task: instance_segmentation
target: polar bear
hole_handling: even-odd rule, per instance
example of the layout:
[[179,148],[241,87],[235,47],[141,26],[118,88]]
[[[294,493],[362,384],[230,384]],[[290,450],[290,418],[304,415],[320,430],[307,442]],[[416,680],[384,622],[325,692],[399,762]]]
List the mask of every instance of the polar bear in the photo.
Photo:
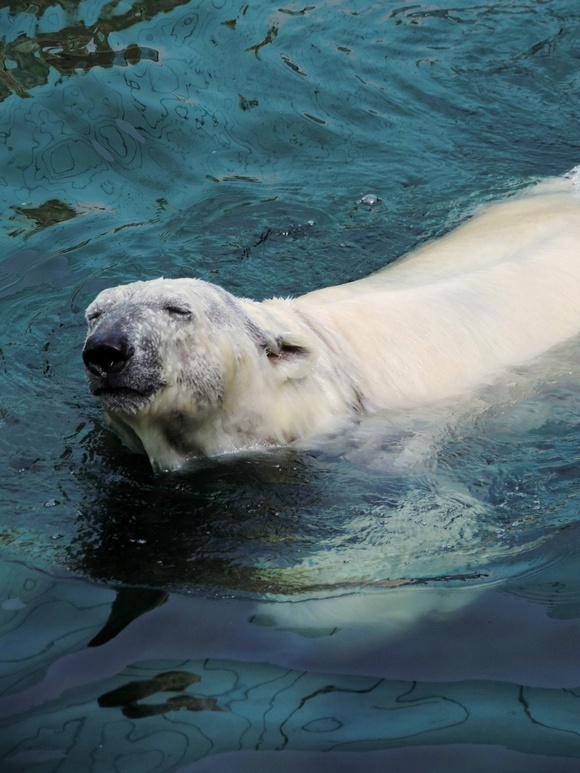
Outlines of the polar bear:
[[452,232],[417,249],[395,263],[364,279],[315,291],[295,298],[274,298],[260,302],[236,297],[220,287],[194,278],[144,280],[102,291],[87,310],[88,332],[83,355],[90,391],[100,399],[110,423],[129,447],[147,454],[155,470],[179,468],[185,461],[274,445],[283,445],[333,431],[347,418],[378,409],[407,409],[465,395],[509,367],[524,364],[580,331],[580,194],[576,193],[578,171],[573,174],[536,185],[525,193],[484,208]]

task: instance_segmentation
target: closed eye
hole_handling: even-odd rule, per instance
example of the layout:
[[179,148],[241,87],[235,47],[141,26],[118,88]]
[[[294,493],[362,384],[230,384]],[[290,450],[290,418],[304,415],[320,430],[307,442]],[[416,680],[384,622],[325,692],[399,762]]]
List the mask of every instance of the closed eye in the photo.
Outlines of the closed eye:
[[169,303],[164,306],[164,310],[170,314],[176,316],[187,317],[191,316],[192,312],[190,308],[187,305],[178,303]]

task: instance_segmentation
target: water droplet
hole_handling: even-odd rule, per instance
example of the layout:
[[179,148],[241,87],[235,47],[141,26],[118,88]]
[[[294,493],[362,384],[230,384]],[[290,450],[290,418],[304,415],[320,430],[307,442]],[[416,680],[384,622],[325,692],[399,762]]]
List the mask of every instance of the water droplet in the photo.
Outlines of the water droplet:
[[380,199],[377,195],[368,193],[361,198],[359,203],[367,205],[372,206],[378,203]]

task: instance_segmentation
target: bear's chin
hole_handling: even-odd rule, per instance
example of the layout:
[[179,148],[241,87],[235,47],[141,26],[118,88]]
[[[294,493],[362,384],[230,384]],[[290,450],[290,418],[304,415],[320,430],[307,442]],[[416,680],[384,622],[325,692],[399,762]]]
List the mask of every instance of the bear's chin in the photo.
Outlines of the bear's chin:
[[98,397],[106,410],[110,412],[135,414],[149,404],[152,400],[157,390],[153,388],[147,391],[141,391],[128,387],[101,387],[94,390],[93,394]]

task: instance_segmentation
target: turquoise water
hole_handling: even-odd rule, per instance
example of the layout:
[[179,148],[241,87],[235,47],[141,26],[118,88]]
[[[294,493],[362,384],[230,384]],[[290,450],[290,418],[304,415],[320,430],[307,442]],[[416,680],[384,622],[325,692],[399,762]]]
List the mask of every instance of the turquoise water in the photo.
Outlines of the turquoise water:
[[580,606],[577,486],[580,408],[578,352],[574,342],[480,395],[469,410],[377,417],[311,451],[285,450],[222,462],[183,475],[156,475],[109,434],[85,386],[80,357],[86,304],[106,285],[161,276],[199,276],[250,298],[295,294],[367,275],[422,241],[447,231],[479,205],[579,164],[578,111],[580,91],[580,10],[574,0],[487,2],[293,4],[62,2],[47,7],[15,2],[0,9],[3,67],[0,71],[1,224],[0,299],[0,552],[3,594],[0,609],[0,755],[7,770],[66,771],[306,770],[577,771],[580,743],[578,642]]

